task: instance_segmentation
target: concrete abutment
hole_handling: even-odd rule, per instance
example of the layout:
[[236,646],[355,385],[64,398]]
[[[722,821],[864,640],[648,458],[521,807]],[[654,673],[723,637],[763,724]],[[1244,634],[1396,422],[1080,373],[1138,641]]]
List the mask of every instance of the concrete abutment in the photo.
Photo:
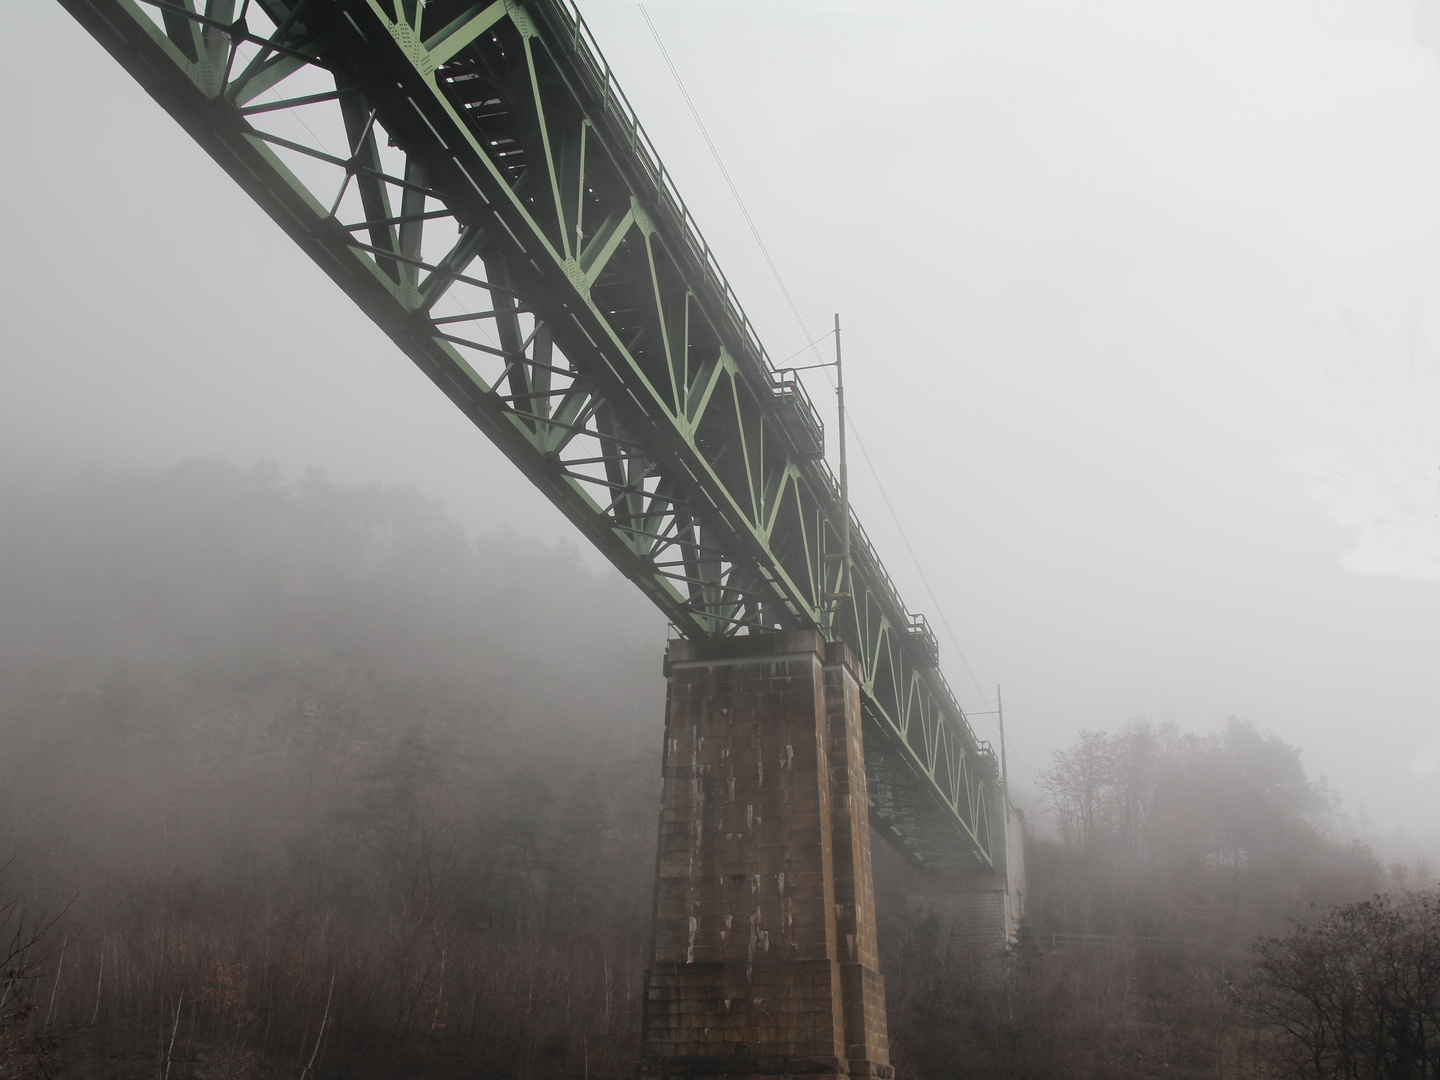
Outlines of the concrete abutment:
[[800,1074],[890,1078],[884,995],[879,971],[857,665],[849,649],[808,630],[710,641],[671,641],[666,664],[668,690],[652,960],[646,976],[640,1077],[650,1080],[684,1076]]

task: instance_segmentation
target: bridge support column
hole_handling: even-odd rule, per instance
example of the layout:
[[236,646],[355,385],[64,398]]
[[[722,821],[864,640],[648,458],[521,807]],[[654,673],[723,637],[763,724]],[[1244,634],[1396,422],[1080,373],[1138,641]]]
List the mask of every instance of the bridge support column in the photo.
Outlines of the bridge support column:
[[1006,848],[1004,864],[994,871],[973,871],[965,874],[911,873],[906,890],[906,901],[934,915],[953,946],[963,949],[972,976],[982,983],[999,981],[1004,976],[1006,948],[1016,940],[1024,910],[1026,884],[1024,815],[1005,798],[1003,804],[1008,819],[1004,833]]
[[757,1077],[788,1073],[890,1078],[883,988],[878,969],[857,666],[847,647],[806,630],[705,642],[671,641],[665,664],[668,681],[663,794],[656,882],[653,959],[646,976],[640,1075],[647,1080],[697,1076]]

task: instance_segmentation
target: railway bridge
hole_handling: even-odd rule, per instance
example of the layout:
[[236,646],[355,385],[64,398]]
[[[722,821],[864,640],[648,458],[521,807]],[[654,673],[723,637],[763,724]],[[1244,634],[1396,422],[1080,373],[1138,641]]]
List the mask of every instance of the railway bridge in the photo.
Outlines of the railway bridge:
[[776,367],[577,9],[567,0],[59,0],[347,295],[669,619],[677,633],[664,659],[668,690],[653,954],[647,976],[641,1075],[890,1074],[875,936],[870,827],[924,874],[924,893],[978,897],[971,914],[998,945],[1018,918],[1022,855],[992,748],[976,737],[941,672],[935,634],[903,601],[825,459],[825,424],[794,371]]

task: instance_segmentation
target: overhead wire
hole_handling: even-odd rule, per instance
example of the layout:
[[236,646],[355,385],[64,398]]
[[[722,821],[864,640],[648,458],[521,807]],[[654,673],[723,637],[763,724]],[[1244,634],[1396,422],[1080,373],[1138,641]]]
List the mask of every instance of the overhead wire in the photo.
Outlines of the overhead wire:
[[1007,753],[1017,761],[1021,766],[1025,773],[1037,790],[1039,790],[1041,786],[1037,776],[1029,767],[1012,743],[1007,746]]
[[[832,331],[813,339],[806,323],[737,188],[644,3],[637,6],[729,190],[807,342],[787,360],[809,349],[821,360],[817,344],[831,335]],[[847,422],[895,527],[948,636],[982,701],[987,698],[930,583],[853,419],[853,409],[847,409]],[[827,369],[822,372],[833,391],[835,383]]]
[[943,626],[965,669],[982,700],[985,701],[985,694],[959,643],[958,639],[912,545],[870,456],[853,418],[847,416],[847,422],[890,515],[891,519],[932,602]]
[[[763,240],[686,87],[644,4],[638,4],[639,9],[708,148],[769,268],[807,340],[812,336],[766,245]],[[816,346],[823,337],[810,341],[805,348],[813,348],[818,359],[820,355]]]

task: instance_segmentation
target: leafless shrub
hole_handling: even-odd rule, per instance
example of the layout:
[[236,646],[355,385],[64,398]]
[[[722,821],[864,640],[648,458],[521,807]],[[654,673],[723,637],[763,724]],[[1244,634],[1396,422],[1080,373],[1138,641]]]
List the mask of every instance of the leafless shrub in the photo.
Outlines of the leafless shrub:
[[1259,939],[1257,969],[1246,995],[1247,1006],[1278,1036],[1271,1043],[1271,1062],[1280,1074],[1315,1080],[1358,1077],[1432,1077],[1440,1075],[1440,892],[1379,894],[1368,900],[1334,907],[1309,921],[1297,922],[1287,934]]
[[[51,958],[49,937],[59,916],[41,922],[28,915],[17,897],[6,890],[4,880],[0,876],[0,1077],[41,1078],[51,1076],[48,1061],[54,1042],[49,1037],[35,992]],[[8,863],[0,869],[0,875],[9,867]]]

